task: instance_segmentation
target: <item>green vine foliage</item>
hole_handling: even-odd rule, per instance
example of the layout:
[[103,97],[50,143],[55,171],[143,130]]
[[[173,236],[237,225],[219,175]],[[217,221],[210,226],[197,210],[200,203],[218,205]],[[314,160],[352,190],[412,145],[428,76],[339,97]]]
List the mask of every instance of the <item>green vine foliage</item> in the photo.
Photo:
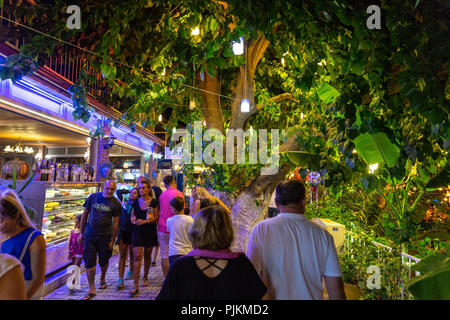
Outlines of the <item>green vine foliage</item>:
[[[115,93],[131,102],[122,105],[120,110],[129,120],[155,126],[159,114],[170,107],[171,115],[166,127],[182,127],[203,116],[200,110],[189,110],[189,101],[194,100],[199,107],[202,102],[201,93],[190,86],[197,87],[207,73],[220,76],[221,95],[231,97],[239,70],[246,60],[232,54],[231,44],[242,35],[247,43],[262,35],[271,43],[254,71],[255,100],[263,109],[249,119],[247,126],[284,129],[296,127],[300,148],[291,154],[284,154],[282,161],[298,166],[321,170],[325,175],[325,185],[331,193],[339,194],[345,184],[361,187],[369,192],[377,189],[384,193],[387,185],[400,187],[398,196],[394,200],[388,192],[387,202],[406,209],[396,216],[386,211],[383,227],[398,242],[405,242],[415,234],[413,204],[401,194],[415,187],[426,190],[430,181],[448,170],[449,132],[449,99],[448,55],[450,44],[446,39],[449,31],[448,6],[444,0],[417,1],[413,0],[380,1],[382,30],[369,30],[366,25],[368,7],[373,1],[337,1],[327,0],[293,1],[227,1],[227,5],[214,1],[187,0],[183,1],[117,1],[113,4],[87,1],[79,1],[83,11],[82,30],[66,30],[61,13],[66,1],[59,0],[51,5],[32,6],[23,2],[13,9],[15,16],[26,17],[44,31],[68,41],[76,39],[79,46],[93,49],[96,54],[89,58],[97,72],[102,72]],[[355,139],[368,134],[375,136],[383,133],[400,152],[394,166],[380,165],[380,171],[368,175],[368,163],[355,150]],[[237,190],[250,183],[257,168],[246,169],[237,165],[223,170],[214,168],[219,178],[212,185],[231,183],[228,179],[235,177],[247,181],[236,181]],[[55,43],[24,31],[32,40],[34,52],[47,52]],[[221,105],[227,128],[231,113],[231,99],[221,98]],[[291,94],[294,100],[275,102],[270,98],[285,93]],[[410,174],[408,161],[417,166],[418,174],[410,178],[408,187],[406,180]],[[192,35],[191,30],[199,27],[199,36]]]

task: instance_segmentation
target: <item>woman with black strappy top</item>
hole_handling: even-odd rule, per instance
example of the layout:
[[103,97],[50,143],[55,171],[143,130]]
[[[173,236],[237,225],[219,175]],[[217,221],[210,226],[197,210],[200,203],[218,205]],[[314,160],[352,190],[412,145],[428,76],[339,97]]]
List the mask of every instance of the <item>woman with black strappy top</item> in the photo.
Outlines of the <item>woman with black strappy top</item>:
[[202,209],[197,213],[189,230],[188,236],[194,249],[186,255],[176,260],[170,268],[161,290],[156,300],[255,300],[272,298],[264,284],[250,261],[243,252],[234,252],[229,249],[232,243],[234,236],[232,222],[230,216],[223,207],[215,205]]

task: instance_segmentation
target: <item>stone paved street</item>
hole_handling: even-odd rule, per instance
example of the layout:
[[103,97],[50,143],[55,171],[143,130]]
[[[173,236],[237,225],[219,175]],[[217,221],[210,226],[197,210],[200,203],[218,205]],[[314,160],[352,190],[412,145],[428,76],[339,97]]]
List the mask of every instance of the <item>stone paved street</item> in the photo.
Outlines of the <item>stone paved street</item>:
[[[97,294],[92,300],[154,300],[161,288],[164,278],[160,265],[160,261],[159,254],[156,263],[156,265],[151,267],[149,273],[149,287],[140,287],[140,294],[133,298],[130,298],[129,291],[133,289],[134,285],[133,280],[125,280],[125,288],[118,291],[115,289],[118,279],[118,255],[114,255],[110,260],[110,264],[106,276],[107,288],[103,290],[97,289]],[[46,296],[45,296],[44,300],[80,300],[88,291],[88,285],[86,273],[81,273],[81,289],[75,291],[71,294],[66,285],[60,287]],[[96,269],[96,289],[98,285],[100,277],[100,268],[97,264]],[[141,280],[142,282],[143,267],[142,265],[141,272]],[[125,269],[125,276],[128,271],[128,265]]]

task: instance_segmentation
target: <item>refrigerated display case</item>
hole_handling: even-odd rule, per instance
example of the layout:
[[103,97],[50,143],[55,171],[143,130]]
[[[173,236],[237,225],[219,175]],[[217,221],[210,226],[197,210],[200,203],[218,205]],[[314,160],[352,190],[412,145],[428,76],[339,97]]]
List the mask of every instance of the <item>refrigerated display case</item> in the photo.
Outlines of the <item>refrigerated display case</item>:
[[33,219],[37,228],[43,233],[46,243],[47,248],[46,253],[46,275],[52,273],[66,266],[71,262],[67,259],[68,253],[68,239],[70,232],[75,226],[75,218],[78,214],[82,214],[84,210],[83,204],[90,194],[100,191],[101,182],[33,182],[26,190],[23,194],[24,201],[37,211],[37,216]]

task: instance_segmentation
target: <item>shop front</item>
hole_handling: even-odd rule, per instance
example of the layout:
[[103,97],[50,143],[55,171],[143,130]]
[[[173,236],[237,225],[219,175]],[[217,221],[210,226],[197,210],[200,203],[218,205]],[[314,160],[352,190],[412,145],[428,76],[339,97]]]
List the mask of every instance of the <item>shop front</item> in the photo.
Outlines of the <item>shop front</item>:
[[54,88],[53,83],[46,86],[32,77],[27,77],[15,83],[8,80],[0,82],[0,178],[18,192],[27,207],[32,208],[31,217],[36,226],[44,235],[47,247],[46,278],[51,276],[69,265],[67,258],[67,242],[69,235],[75,224],[75,217],[83,212],[83,203],[90,194],[101,191],[101,186],[105,178],[100,170],[107,164],[112,164],[113,172],[112,178],[125,182],[133,183],[138,175],[152,176],[153,162],[158,148],[165,143],[141,128],[135,132],[124,126],[117,128],[111,128],[108,138],[113,137],[113,145],[106,148],[103,139],[92,139],[89,135],[89,130],[106,117],[104,107],[94,103],[95,112],[87,124],[80,120],[74,121],[72,116],[73,108],[70,95]]

